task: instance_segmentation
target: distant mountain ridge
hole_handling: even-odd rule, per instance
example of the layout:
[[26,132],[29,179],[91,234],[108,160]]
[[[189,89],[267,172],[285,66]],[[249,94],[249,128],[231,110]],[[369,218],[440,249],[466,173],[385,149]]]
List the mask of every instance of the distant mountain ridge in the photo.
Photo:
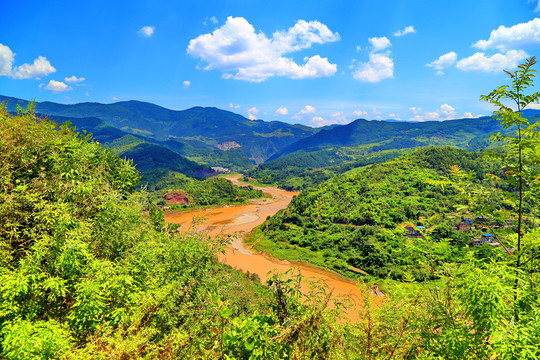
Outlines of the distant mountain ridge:
[[[483,146],[475,144],[487,141],[488,137],[502,129],[492,117],[486,117],[449,120],[443,121],[409,122],[382,121],[359,119],[345,125],[322,130],[315,134],[290,145],[282,151],[273,155],[269,160],[274,160],[284,155],[300,151],[314,151],[332,147],[355,146],[369,144],[388,149],[393,148],[414,147],[432,145],[451,145],[472,150],[479,150]],[[524,116],[530,117],[532,121],[538,121],[539,110],[524,110]]]
[[[241,145],[238,149],[255,162],[259,164],[289,145],[301,139],[314,134],[320,130],[302,125],[296,125],[275,121],[267,122],[260,120],[252,121],[238,114],[212,107],[195,107],[185,110],[177,111],[164,108],[154,104],[137,101],[127,101],[110,104],[92,103],[88,102],[69,105],[45,101],[36,103],[36,111],[51,116],[61,116],[77,118],[84,118],[91,117],[100,119],[128,133],[141,135],[161,141],[174,140],[195,140],[216,148],[218,144],[225,142],[235,142]],[[0,102],[6,102],[9,111],[15,111],[17,104],[25,108],[29,101],[0,95]]]

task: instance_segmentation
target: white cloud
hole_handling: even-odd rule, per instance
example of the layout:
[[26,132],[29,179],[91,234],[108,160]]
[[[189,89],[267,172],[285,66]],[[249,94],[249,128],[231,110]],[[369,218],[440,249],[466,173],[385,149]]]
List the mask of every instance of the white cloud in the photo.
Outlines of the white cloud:
[[287,53],[309,48],[314,44],[321,44],[339,40],[339,34],[331,31],[323,24],[317,21],[307,22],[301,19],[291,28],[286,31],[277,31],[270,40],[262,31],[257,33],[252,25],[242,17],[228,17],[225,24],[210,34],[204,34],[190,41],[187,49],[187,53],[207,63],[205,70],[217,69],[223,72],[222,78],[231,78],[254,82],[261,82],[272,76],[282,76],[295,79],[326,77],[334,75],[337,71],[337,65],[329,63],[328,59],[318,55],[304,58],[305,64],[300,66],[291,59],[281,56]]
[[526,109],[531,109],[540,110],[540,104],[532,103],[528,105],[527,105]]
[[369,38],[368,40],[372,46],[372,50],[373,52],[377,52],[385,49],[391,46],[391,43],[389,39],[385,37],[372,37],[374,38]]
[[417,115],[421,110],[423,108],[419,107],[410,107],[409,109],[412,113],[413,111],[413,114]]
[[393,35],[397,37],[405,35],[411,33],[416,33],[414,26],[408,26],[403,29],[404,30],[399,30],[393,33]]
[[331,118],[334,123],[346,124],[350,122],[346,117],[344,113],[342,112],[335,112],[330,115]]
[[155,31],[155,27],[153,26],[143,26],[138,32],[138,34],[142,37],[146,38],[150,38],[154,33]]
[[259,111],[256,107],[251,107],[253,108],[248,109],[248,118],[251,120],[256,120],[258,119],[256,115],[260,112]]
[[28,64],[26,63],[20,66],[13,68],[13,77],[17,79],[27,79],[56,72],[56,70],[45,57],[41,56],[34,60],[33,64]]
[[72,88],[66,84],[62,82],[53,80],[50,80],[50,81],[44,88],[55,93],[60,93],[66,91],[72,90]]
[[114,101],[118,101],[120,99],[117,97],[112,97],[111,99]]
[[282,106],[280,107],[275,111],[275,115],[287,115],[289,113],[287,108],[286,108]]
[[457,113],[455,112],[455,108],[447,104],[443,104],[440,108],[441,114],[447,119],[453,119],[456,117]]
[[311,118],[311,123],[315,124],[316,127],[319,127],[334,124],[334,121],[330,120],[326,120],[323,118],[319,116],[318,116]]
[[359,63],[358,67],[353,73],[353,78],[360,81],[369,82],[375,83],[387,78],[393,78],[393,72],[394,66],[393,59],[389,57],[389,54],[369,53],[369,61],[366,63]]
[[421,108],[413,107],[409,108],[415,116],[408,120],[415,121],[419,121],[434,120],[439,121],[455,119],[457,114],[454,108],[448,104],[444,104],[434,111],[429,112],[424,112],[424,114],[420,115]]
[[300,114],[305,114],[314,113],[316,111],[315,107],[314,107],[310,105],[306,105],[300,112]]
[[229,107],[231,108],[235,108],[236,109],[240,108],[240,105],[234,105],[233,103],[229,103]]
[[376,115],[378,115],[382,113],[379,111],[374,107],[372,107],[372,113]]
[[88,98],[90,96],[89,93],[90,92],[86,92],[85,94]]
[[14,54],[9,47],[4,45],[0,43],[0,76],[10,76],[12,73],[12,66],[14,59]]
[[528,57],[526,52],[522,50],[511,50],[503,54],[499,53],[491,56],[487,56],[482,52],[478,52],[467,58],[462,59],[457,62],[456,67],[463,71],[474,71],[497,72],[504,70],[509,70],[517,67],[521,61]]
[[475,43],[473,46],[481,50],[492,49],[497,49],[503,51],[522,49],[529,46],[538,46],[540,43],[540,18],[536,18],[526,23],[521,23],[508,28],[502,25],[497,29],[492,31],[488,40],[481,40]]
[[206,27],[210,22],[215,25],[216,24],[218,23],[218,19],[214,16],[213,16],[209,18],[207,17],[206,17],[204,22],[203,23]]
[[361,110],[355,110],[351,113],[355,116],[361,117],[365,117],[369,114],[365,111]]
[[362,48],[360,47],[362,46],[356,46],[356,52],[360,52]]
[[272,43],[282,54],[309,48],[314,44],[321,44],[339,41],[340,37],[338,33],[334,33],[325,25],[317,21],[306,22],[305,20],[299,20],[294,26],[285,31],[276,31],[273,35]]
[[388,115],[390,119],[399,120],[401,120],[400,115],[398,114],[393,113]]
[[183,88],[186,89],[190,87],[191,86],[191,82],[188,80],[187,80],[183,82]]
[[82,82],[86,80],[84,77],[78,78],[75,76],[70,76],[72,77],[67,77],[63,80],[68,83],[77,83]]
[[438,70],[436,75],[441,75],[445,73],[442,70],[448,67],[453,65],[456,61],[457,59],[457,54],[453,51],[446,54],[442,55],[436,60],[430,63],[426,64],[426,66],[434,68],[436,70]]

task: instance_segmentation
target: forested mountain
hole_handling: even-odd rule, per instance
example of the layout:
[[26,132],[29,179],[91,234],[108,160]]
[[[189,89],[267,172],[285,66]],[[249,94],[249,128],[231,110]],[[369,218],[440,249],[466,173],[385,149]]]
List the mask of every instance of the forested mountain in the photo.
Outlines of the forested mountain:
[[[126,101],[111,104],[91,103],[83,103],[67,105],[50,102],[36,103],[36,111],[48,115],[72,117],[94,117],[105,121],[113,126],[129,133],[146,136],[160,141],[175,140],[196,140],[215,148],[231,143],[252,160],[258,163],[262,162],[291,144],[315,133],[319,130],[307,126],[290,124],[276,121],[268,122],[258,120],[252,121],[240,115],[215,108],[196,107],[181,111],[170,110],[153,104],[136,101]],[[26,108],[27,101],[10,97],[0,96],[0,102],[6,102],[8,110],[15,111],[16,104]]]
[[355,169],[312,188],[306,189],[292,201],[289,207],[268,220],[253,237],[264,236],[258,244],[260,249],[272,251],[280,257],[307,261],[353,276],[357,267],[374,276],[401,279],[408,273],[420,280],[428,276],[418,267],[417,256],[408,244],[405,225],[424,225],[435,233],[434,238],[447,244],[444,253],[444,262],[460,261],[467,250],[462,246],[469,242],[471,235],[454,230],[453,226],[465,216],[475,216],[457,208],[462,203],[455,189],[445,189],[428,183],[450,175],[452,166],[457,165],[466,173],[474,171],[474,183],[486,190],[485,205],[496,209],[502,220],[507,215],[498,190],[490,184],[481,182],[488,173],[504,176],[495,160],[487,160],[479,153],[473,153],[453,148],[427,147],[390,161]]
[[[483,117],[474,119],[464,119],[441,121],[411,122],[395,122],[358,119],[349,124],[318,132],[312,136],[298,141],[277,154],[273,155],[272,159],[301,150],[305,152],[320,150],[333,147],[346,147],[362,145],[373,145],[372,151],[407,148],[432,145],[451,145],[470,150],[479,150],[489,145],[488,137],[503,128],[491,117]],[[527,110],[524,115],[530,118],[532,122],[537,121],[538,110]]]

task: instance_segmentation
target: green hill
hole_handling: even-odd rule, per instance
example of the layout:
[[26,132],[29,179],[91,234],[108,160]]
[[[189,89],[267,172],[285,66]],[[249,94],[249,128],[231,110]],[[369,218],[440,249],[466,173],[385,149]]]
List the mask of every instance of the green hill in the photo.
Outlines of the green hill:
[[[127,101],[110,104],[90,103],[83,103],[67,105],[50,102],[36,103],[36,111],[49,115],[72,117],[93,117],[98,118],[122,130],[132,134],[146,136],[160,141],[175,140],[196,140],[216,148],[225,142],[234,142],[240,145],[239,149],[249,158],[258,163],[262,162],[289,145],[318,131],[310,127],[301,125],[293,125],[277,121],[267,122],[259,120],[251,121],[240,115],[230,112],[211,107],[207,108],[197,107],[181,111],[170,110],[153,104],[136,101]],[[17,104],[26,108],[27,101],[10,97],[0,96],[0,102],[7,102],[7,110],[14,111]]]
[[[407,245],[405,225],[423,225],[445,234],[444,238],[452,244],[447,247],[445,257],[446,262],[456,261],[464,256],[463,244],[468,243],[468,237],[452,228],[466,213],[457,211],[455,207],[460,201],[455,190],[429,185],[427,180],[437,180],[442,176],[448,176],[452,165],[458,165],[465,171],[475,171],[475,182],[480,185],[487,172],[501,174],[493,162],[485,160],[480,153],[473,153],[453,148],[428,147],[386,162],[355,169],[312,188],[308,188],[292,200],[290,206],[262,224],[253,238],[263,235],[263,239],[257,244],[259,249],[273,252],[277,257],[308,261],[353,277],[355,273],[352,267],[361,269],[376,277],[402,278],[407,273],[412,274],[419,280],[426,276],[416,262],[416,256]],[[486,188],[492,194],[485,197],[485,204],[500,210],[505,209],[495,189]]]

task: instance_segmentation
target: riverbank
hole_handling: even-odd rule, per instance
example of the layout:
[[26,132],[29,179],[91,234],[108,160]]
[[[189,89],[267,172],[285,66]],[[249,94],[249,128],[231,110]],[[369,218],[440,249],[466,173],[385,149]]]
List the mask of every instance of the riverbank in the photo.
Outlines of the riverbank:
[[[299,192],[293,192],[271,187],[258,188],[267,194],[272,198],[266,198],[253,200],[248,204],[218,207],[207,209],[199,209],[167,214],[166,221],[179,224],[186,229],[193,225],[197,231],[203,231],[211,235],[222,235],[231,237],[231,242],[223,254],[219,255],[219,261],[243,271],[257,274],[263,283],[267,280],[268,274],[272,271],[283,273],[292,269],[298,269],[305,278],[323,282],[328,289],[332,291],[333,297],[346,296],[350,297],[354,304],[353,308],[349,309],[348,314],[349,318],[356,318],[358,309],[362,306],[362,295],[356,283],[333,272],[322,269],[303,263],[277,259],[267,254],[255,252],[244,244],[243,240],[245,235],[264,222],[268,216],[272,216],[280,210],[286,208],[292,199]],[[242,185],[239,181],[240,175],[226,177],[237,185]]]

